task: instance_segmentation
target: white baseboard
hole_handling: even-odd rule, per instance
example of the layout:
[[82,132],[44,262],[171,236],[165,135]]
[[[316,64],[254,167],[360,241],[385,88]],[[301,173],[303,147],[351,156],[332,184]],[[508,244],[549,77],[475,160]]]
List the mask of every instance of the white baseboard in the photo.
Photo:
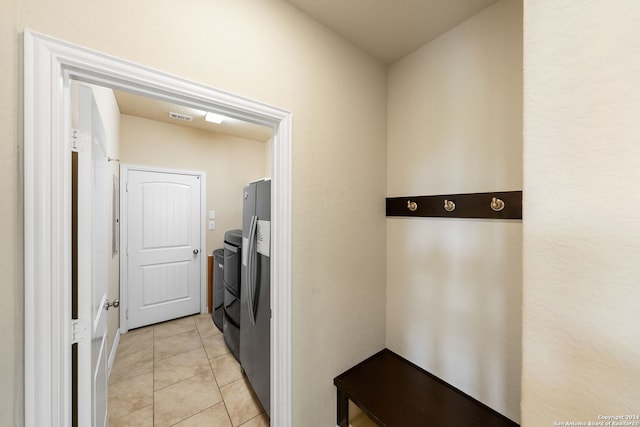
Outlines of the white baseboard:
[[111,349],[108,360],[108,376],[110,376],[118,347],[120,338],[120,329],[118,329],[115,334],[114,340]]

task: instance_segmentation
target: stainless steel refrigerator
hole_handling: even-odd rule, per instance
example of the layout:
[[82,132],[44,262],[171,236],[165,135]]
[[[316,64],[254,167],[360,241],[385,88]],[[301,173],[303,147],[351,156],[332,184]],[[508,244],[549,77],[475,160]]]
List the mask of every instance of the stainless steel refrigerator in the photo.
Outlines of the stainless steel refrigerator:
[[243,243],[241,278],[240,360],[243,369],[266,413],[270,416],[270,321],[271,317],[270,300],[270,270],[271,182],[268,178],[248,184],[244,189],[242,245]]

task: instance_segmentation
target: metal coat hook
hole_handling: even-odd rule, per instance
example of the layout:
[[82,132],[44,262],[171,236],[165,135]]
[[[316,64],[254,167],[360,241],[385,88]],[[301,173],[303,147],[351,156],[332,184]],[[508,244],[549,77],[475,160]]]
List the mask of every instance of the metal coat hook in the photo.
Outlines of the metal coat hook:
[[407,203],[407,208],[412,212],[416,211],[417,209],[417,203],[414,201],[408,200]]
[[505,206],[505,205],[504,201],[498,198],[494,197],[493,197],[490,204],[491,209],[497,212],[503,210]]
[[454,202],[450,200],[446,200],[446,198],[444,202],[444,207],[445,211],[450,212],[454,211],[456,206]]

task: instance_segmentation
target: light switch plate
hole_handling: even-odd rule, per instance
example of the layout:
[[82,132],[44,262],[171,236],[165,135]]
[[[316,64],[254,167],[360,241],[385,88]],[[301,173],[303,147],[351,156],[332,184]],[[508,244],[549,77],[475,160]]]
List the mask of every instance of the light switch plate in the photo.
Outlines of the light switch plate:
[[211,230],[215,230],[215,220],[210,220],[208,224],[208,229]]
[[210,210],[209,213],[209,219],[214,220],[215,218],[215,210]]

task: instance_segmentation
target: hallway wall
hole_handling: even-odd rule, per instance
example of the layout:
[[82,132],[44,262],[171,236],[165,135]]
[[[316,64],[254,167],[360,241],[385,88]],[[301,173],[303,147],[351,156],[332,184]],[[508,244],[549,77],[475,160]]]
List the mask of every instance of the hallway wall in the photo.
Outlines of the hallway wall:
[[[599,422],[598,416],[639,414],[638,385],[640,381],[640,309],[640,262],[639,182],[640,136],[640,3],[634,0],[576,0],[559,2],[552,0],[524,0],[524,76],[525,82],[524,105],[524,258],[522,417],[524,426],[550,426],[557,422]],[[616,420],[635,424],[639,420]]]
[[293,115],[293,227],[292,232],[293,426],[306,425],[304,420],[313,419],[321,426],[335,423],[335,390],[331,379],[338,373],[384,346],[385,268],[385,233],[370,230],[384,230],[384,203],[386,175],[386,67],[285,2],[257,2],[249,0],[194,1],[190,3],[116,0],[106,3],[75,0],[10,0],[1,2],[2,18],[0,57],[7,59],[2,63],[5,115],[1,119],[8,132],[0,136],[0,154],[9,166],[0,171],[3,207],[7,212],[2,230],[7,232],[0,259],[6,272],[7,290],[0,319],[9,331],[2,354],[2,379],[0,387],[6,411],[0,411],[0,425],[22,424],[23,345],[22,282],[18,275],[18,192],[16,147],[19,111],[17,76],[20,64],[18,36],[25,27],[30,29],[292,111]]
[[[504,220],[431,218],[387,218],[387,347],[514,420],[519,421],[520,385],[522,269],[522,221]],[[514,0],[501,0],[394,64],[389,68],[388,121],[388,170],[387,191],[388,197],[521,190],[522,184],[522,2]]]
[[0,4],[0,54],[2,58],[0,62],[0,107],[4,113],[0,117],[0,205],[0,210],[3,219],[0,223],[0,285],[4,296],[0,300],[0,325],[4,344],[0,348],[0,425],[14,426],[19,425],[23,417],[23,386],[24,308],[22,265],[22,201],[19,189],[22,185],[21,173],[22,149],[18,142],[20,137],[18,124],[23,114],[18,108],[19,86],[19,38],[17,28],[17,0],[2,0]]

